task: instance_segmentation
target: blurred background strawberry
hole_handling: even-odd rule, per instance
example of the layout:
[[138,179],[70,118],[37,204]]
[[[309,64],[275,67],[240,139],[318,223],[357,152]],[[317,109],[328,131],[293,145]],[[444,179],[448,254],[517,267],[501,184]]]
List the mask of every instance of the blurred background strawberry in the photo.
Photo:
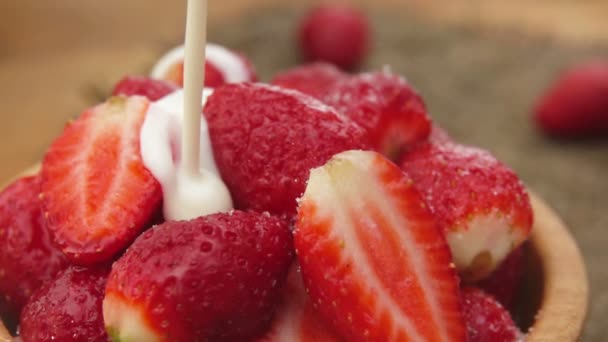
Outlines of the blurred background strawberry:
[[[279,71],[288,69],[303,61],[297,33],[315,7],[335,3],[352,6],[359,17],[345,21],[345,49],[353,60],[337,59],[329,60],[347,69],[378,70],[389,64],[396,74],[404,74],[425,99],[430,114],[455,140],[487,149],[516,171],[528,185],[554,206],[572,230],[586,257],[592,288],[592,299],[584,341],[608,341],[608,328],[603,322],[608,313],[608,243],[606,205],[608,201],[608,139],[600,128],[605,122],[605,96],[598,95],[602,88],[601,67],[588,67],[587,60],[608,60],[608,2],[604,0],[433,0],[304,1],[264,0],[225,0],[211,7],[209,39],[250,56],[263,82]],[[171,2],[156,0],[108,0],[103,2],[22,0],[0,2],[0,158],[0,181],[6,181],[21,170],[39,161],[46,147],[61,132],[66,120],[109,95],[114,85],[126,75],[147,75],[158,58],[183,40],[185,0]],[[585,137],[590,133],[601,138],[568,140],[547,138],[551,136]]]

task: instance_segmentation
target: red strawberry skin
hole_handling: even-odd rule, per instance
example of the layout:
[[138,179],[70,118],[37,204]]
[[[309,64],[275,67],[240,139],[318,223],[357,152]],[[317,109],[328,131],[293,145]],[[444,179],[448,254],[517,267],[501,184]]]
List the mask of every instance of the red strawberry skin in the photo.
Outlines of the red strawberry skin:
[[[480,149],[451,143],[424,144],[407,153],[401,164],[403,170],[411,176],[417,189],[423,194],[431,210],[435,215],[449,242],[455,259],[455,263],[461,274],[468,281],[475,281],[487,276],[507,255],[510,251],[522,244],[528,236],[532,227],[533,215],[528,195],[524,186],[514,172],[495,158],[488,152]],[[483,240],[467,241],[468,236],[461,235],[472,231],[476,219],[482,218],[486,224],[480,232],[488,234]]]
[[345,5],[326,5],[315,8],[303,18],[298,31],[298,41],[300,50],[304,58],[309,61],[324,61],[334,64],[343,69],[352,69],[358,66],[367,54],[371,40],[369,24],[365,15],[356,9]]
[[344,340],[321,318],[310,299],[305,290],[298,264],[294,264],[291,268],[286,285],[283,290],[281,301],[278,308],[271,328],[263,337],[256,340],[256,342],[339,342]]
[[438,145],[449,143],[453,143],[454,141],[453,140],[447,132],[446,130],[439,126],[435,123],[433,123],[431,129],[430,135],[429,136],[428,141],[433,144],[440,144]]
[[53,245],[45,224],[38,197],[40,193],[40,179],[37,175],[18,179],[0,193],[0,287],[1,301],[7,306],[3,308],[5,321],[9,316],[17,317],[30,296],[45,282],[53,278],[56,273],[67,266],[67,258]]
[[507,257],[488,278],[481,280],[476,286],[493,296],[500,304],[508,310],[513,309],[523,279],[525,268],[525,256],[526,246],[524,245],[511,252]]
[[151,101],[155,101],[173,92],[178,89],[175,85],[166,81],[154,79],[142,76],[126,76],[116,85],[112,93],[113,96],[117,96],[121,95],[126,96],[132,96],[137,95],[146,97]]
[[608,61],[593,61],[574,66],[562,73],[551,88],[542,96],[535,109],[534,119],[538,127],[545,133],[552,136],[566,138],[571,138],[604,135],[608,135]]
[[395,165],[375,152],[349,151],[337,155],[323,167],[313,170],[306,190],[300,202],[294,235],[294,241],[306,288],[316,307],[347,341],[400,341],[413,340],[466,341],[466,333],[461,313],[457,275],[451,264],[450,251],[440,230],[420,195],[412,185],[412,181]]
[[322,165],[336,153],[349,149],[365,147],[363,132],[356,124],[341,116],[331,108],[312,98],[297,92],[263,84],[244,83],[227,85],[217,88],[208,100],[204,110],[209,126],[210,136],[216,161],[221,174],[232,195],[235,208],[245,210],[268,211],[273,214],[290,218],[296,213],[296,200],[302,193],[311,168]]
[[269,325],[290,265],[293,259],[293,247],[291,234],[285,221],[267,214],[235,212],[206,216],[190,221],[168,222],[151,229],[139,237],[123,256],[114,264],[108,282],[104,304],[104,316],[107,329],[111,336],[125,341],[136,340],[130,333],[135,330],[130,324],[136,314],[142,324],[135,329],[155,338],[159,341],[245,341],[262,334]]
[[25,307],[21,316],[20,325],[20,336],[24,342],[34,341],[39,342],[62,341],[68,342],[95,341],[104,342],[109,340],[105,331],[102,313],[102,301],[106,282],[109,271],[109,267],[86,268],[78,266],[71,266],[58,274],[54,280],[47,283],[37,291]]
[[396,161],[406,148],[422,141],[426,141],[431,131],[431,121],[427,114],[425,105],[422,99],[404,78],[386,71],[361,74],[339,81],[326,95],[323,100],[364,128],[373,149]]
[[305,64],[278,74],[274,78],[271,83],[275,85],[290,89],[296,90],[316,98],[322,100],[337,82],[350,76],[337,69],[334,65],[322,62],[314,62],[316,63]]
[[510,316],[509,312],[502,307],[493,297],[476,288],[466,288],[462,290],[463,306],[463,312],[466,320],[469,342],[485,342],[489,341],[506,342],[511,342],[520,341],[522,335]]
[[42,166],[42,205],[47,217],[47,224],[55,242],[73,263],[92,264],[106,261],[126,247],[146,225],[157,211],[161,202],[162,192],[159,184],[143,164],[140,153],[139,134],[149,103],[144,97],[113,97],[105,103],[86,111],[82,116],[68,125],[60,137],[55,140],[45,155]]
[[[215,66],[207,61],[205,64],[205,79],[204,83],[205,87],[209,87],[213,88],[221,85],[226,83],[224,76],[220,70]],[[183,87],[184,79],[183,72],[184,74],[184,66],[183,61],[175,64],[170,68],[164,76],[164,80],[179,87]]]

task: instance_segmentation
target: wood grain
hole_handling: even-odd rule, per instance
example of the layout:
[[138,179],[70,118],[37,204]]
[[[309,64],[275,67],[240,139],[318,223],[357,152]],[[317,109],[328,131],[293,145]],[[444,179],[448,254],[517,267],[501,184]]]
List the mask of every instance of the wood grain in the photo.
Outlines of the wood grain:
[[536,315],[536,320],[529,332],[527,341],[534,342],[577,341],[581,334],[587,312],[589,297],[589,288],[585,264],[575,241],[557,214],[537,196],[532,193],[531,198],[535,216],[535,224],[531,236],[531,244],[533,251],[539,255],[544,279],[544,286],[540,309]]

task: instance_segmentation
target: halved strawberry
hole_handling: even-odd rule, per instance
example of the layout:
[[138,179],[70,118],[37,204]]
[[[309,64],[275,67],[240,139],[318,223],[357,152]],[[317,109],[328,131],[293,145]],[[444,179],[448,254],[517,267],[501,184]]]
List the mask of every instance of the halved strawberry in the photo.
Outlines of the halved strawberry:
[[82,116],[67,126],[61,136],[53,142],[44,158],[42,166],[42,203],[47,219],[48,227],[57,245],[75,264],[90,264],[106,261],[127,246],[145,226],[159,207],[162,194],[160,186],[143,164],[140,153],[139,134],[149,103],[144,97],[112,97],[105,103],[84,112]]
[[299,267],[297,263],[292,266],[282,294],[282,300],[276,313],[272,328],[261,338],[256,340],[256,342],[334,342],[344,341],[339,336],[318,314],[305,290]]
[[404,341],[409,340],[466,341],[466,331],[461,311],[457,276],[451,261],[449,248],[435,220],[408,176],[395,165],[375,152],[349,151],[336,155],[324,166],[312,170],[306,191],[300,201],[294,241],[305,284],[316,307],[348,341]]

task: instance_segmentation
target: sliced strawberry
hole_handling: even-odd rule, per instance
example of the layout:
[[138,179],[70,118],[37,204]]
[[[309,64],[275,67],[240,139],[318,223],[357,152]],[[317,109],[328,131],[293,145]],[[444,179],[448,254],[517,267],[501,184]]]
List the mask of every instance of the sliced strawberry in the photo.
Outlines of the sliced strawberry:
[[521,245],[527,238],[532,227],[533,213],[526,189],[516,174],[488,152],[481,149],[452,143],[424,144],[407,153],[401,165],[403,170],[410,174],[416,187],[425,197],[426,201],[446,235],[457,268],[463,280],[472,282],[482,279],[490,274],[512,250]]
[[344,341],[337,334],[318,314],[305,290],[298,265],[296,263],[292,268],[282,295],[282,300],[276,313],[274,321],[271,328],[264,337],[256,340],[256,342],[332,342]]
[[305,193],[300,201],[295,233],[295,245],[305,284],[316,307],[348,341],[397,341],[411,340],[466,341],[466,331],[461,313],[457,275],[452,265],[449,248],[436,222],[409,177],[401,172],[397,166],[375,152],[349,151],[337,155],[324,166],[312,170]]
[[46,213],[48,227],[57,245],[75,263],[88,264],[106,261],[127,246],[151,219],[159,207],[162,195],[160,186],[143,164],[140,153],[139,134],[149,103],[144,97],[113,97],[106,102],[85,112],[80,118],[68,125],[61,136],[54,141],[44,158],[42,166],[42,194],[43,208]]
[[409,85],[405,79],[388,71],[358,75],[340,80],[326,95],[323,100],[348,117],[365,129],[369,138],[372,148],[395,161],[399,159],[404,150],[417,143],[427,140],[431,130],[431,121],[427,114],[426,107],[422,99],[414,89]]

